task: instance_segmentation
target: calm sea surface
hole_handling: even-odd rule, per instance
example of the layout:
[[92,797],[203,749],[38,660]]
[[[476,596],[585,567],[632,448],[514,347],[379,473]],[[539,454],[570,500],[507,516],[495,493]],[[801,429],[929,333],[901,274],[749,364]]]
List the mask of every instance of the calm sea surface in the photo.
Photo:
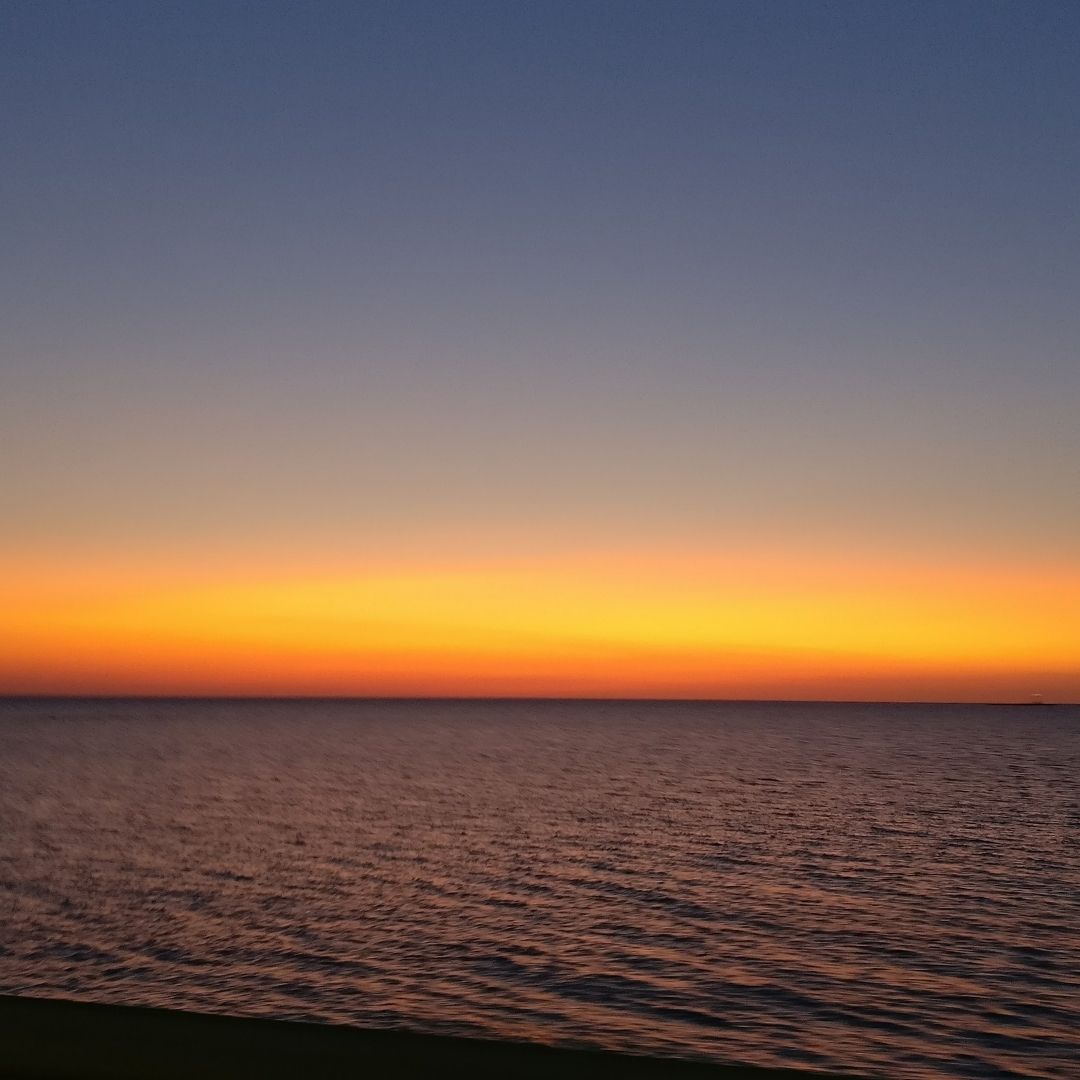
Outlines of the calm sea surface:
[[0,991],[463,1033],[905,1077],[1080,1077],[1080,711],[1076,708],[617,703],[0,701]]

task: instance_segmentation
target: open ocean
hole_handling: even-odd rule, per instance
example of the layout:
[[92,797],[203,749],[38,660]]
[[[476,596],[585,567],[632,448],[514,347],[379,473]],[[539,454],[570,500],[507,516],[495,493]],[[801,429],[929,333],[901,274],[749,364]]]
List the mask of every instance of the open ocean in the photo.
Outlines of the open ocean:
[[1075,1080],[1080,1074],[1080,708],[725,703],[0,700],[0,992],[459,1033],[896,1077],[1033,1077]]

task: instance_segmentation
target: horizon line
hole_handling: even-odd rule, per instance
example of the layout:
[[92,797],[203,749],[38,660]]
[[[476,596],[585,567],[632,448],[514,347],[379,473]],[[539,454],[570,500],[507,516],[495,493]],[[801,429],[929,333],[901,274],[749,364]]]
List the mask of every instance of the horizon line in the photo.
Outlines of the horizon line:
[[1080,706],[1080,701],[1049,701],[1036,694],[1026,700],[999,700],[967,701],[936,699],[896,699],[729,697],[678,697],[598,695],[527,695],[353,694],[157,693],[82,693],[48,692],[10,693],[0,691],[0,701],[128,701],[315,702],[370,702],[525,703],[698,704],[865,705],[917,705],[1019,707]]

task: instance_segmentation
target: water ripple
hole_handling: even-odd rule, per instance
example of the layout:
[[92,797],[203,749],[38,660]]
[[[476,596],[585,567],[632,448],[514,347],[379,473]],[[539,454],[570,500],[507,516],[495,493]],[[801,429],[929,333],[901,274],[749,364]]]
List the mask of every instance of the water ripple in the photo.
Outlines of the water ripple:
[[0,702],[0,990],[260,1015],[392,1026],[914,1078],[1075,1078],[1080,1047],[1080,711],[1007,708],[620,704],[39,702]]

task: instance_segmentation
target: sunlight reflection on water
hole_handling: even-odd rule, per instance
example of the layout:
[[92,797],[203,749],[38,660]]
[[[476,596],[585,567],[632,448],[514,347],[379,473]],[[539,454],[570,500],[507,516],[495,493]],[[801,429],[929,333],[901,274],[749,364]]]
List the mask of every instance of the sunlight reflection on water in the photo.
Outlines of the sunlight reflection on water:
[[596,703],[8,701],[0,705],[0,991],[455,1032],[907,1077],[1074,1077],[1080,1042],[1080,710],[991,707]]

